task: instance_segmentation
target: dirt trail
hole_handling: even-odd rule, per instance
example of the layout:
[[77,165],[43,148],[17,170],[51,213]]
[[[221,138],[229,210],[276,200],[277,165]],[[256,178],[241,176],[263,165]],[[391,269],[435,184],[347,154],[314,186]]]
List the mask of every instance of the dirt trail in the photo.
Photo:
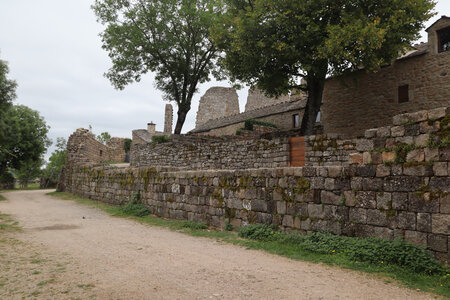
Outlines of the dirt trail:
[[[130,220],[114,218],[99,210],[80,205],[72,201],[59,200],[45,195],[46,191],[22,191],[3,194],[9,201],[0,201],[0,211],[12,215],[25,230],[17,235],[20,240],[35,245],[39,245],[51,252],[68,256],[76,267],[69,267],[63,278],[67,281],[88,283],[95,298],[103,299],[264,299],[433,299],[429,294],[398,287],[371,276],[336,268],[292,260],[258,251],[249,250],[228,244],[223,244],[211,239],[193,237],[161,228],[146,226]],[[54,299],[62,299],[64,295],[58,295]]]

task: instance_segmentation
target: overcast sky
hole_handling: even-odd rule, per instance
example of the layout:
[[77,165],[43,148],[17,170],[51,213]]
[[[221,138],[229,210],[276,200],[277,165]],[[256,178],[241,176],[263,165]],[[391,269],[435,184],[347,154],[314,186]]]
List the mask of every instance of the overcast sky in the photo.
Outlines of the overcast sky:
[[[10,71],[9,77],[18,81],[18,98],[15,103],[22,104],[39,111],[50,127],[49,136],[54,142],[58,136],[67,138],[76,128],[92,126],[94,133],[108,131],[112,136],[130,137],[133,129],[145,128],[147,123],[153,120],[157,125],[157,130],[163,130],[164,108],[166,103],[162,99],[162,94],[154,88],[153,75],[149,72],[140,82],[128,86],[122,91],[115,90],[103,74],[111,65],[108,55],[101,47],[99,34],[102,30],[90,8],[94,0],[0,0],[0,59],[5,60],[9,63]],[[211,86],[228,86],[227,82],[219,83],[212,81],[200,86],[200,92],[196,94],[182,132],[192,130],[195,125],[195,117],[200,97]],[[437,15],[425,25],[430,25],[442,15],[450,15],[450,0],[439,0],[436,7]],[[241,110],[243,112],[247,91],[239,91]],[[176,119],[176,108],[174,104],[174,127]]]

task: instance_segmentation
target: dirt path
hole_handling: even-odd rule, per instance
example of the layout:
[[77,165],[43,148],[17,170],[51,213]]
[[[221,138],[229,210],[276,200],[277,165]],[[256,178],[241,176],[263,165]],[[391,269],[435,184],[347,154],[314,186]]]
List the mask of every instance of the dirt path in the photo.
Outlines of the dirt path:
[[[429,294],[397,287],[370,276],[351,271],[292,260],[258,251],[249,250],[210,239],[193,237],[165,229],[142,225],[130,220],[114,218],[99,210],[80,205],[72,201],[59,200],[45,195],[46,191],[24,191],[3,194],[9,201],[0,201],[0,211],[12,215],[25,230],[16,235],[20,241],[41,247],[45,253],[67,260],[66,270],[59,281],[72,282],[74,287],[90,289],[82,298],[115,299],[303,299],[433,299]],[[65,295],[62,290],[54,299],[63,299]]]

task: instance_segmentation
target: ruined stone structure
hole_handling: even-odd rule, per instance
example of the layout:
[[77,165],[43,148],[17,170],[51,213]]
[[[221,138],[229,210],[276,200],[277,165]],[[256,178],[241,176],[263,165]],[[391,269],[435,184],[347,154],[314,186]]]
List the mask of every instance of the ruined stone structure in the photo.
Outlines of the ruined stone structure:
[[237,114],[240,112],[239,107],[239,101],[238,96],[236,90],[232,88],[220,87],[213,87],[208,89],[204,96],[200,98],[199,107],[196,119],[196,127],[200,126],[209,120],[216,119],[221,117],[225,117]]
[[[179,150],[168,152],[169,144],[154,144],[144,149],[155,149],[156,155],[149,153],[149,166],[122,168],[92,164],[97,158],[96,152],[86,151],[86,139],[90,140],[89,134],[79,130],[68,141],[68,163],[63,184],[65,190],[90,199],[116,204],[131,200],[134,194],[140,193],[143,202],[157,216],[206,222],[211,225],[221,227],[228,221],[236,227],[251,223],[272,223],[287,231],[302,233],[324,230],[343,235],[392,239],[400,237],[419,245],[425,246],[444,262],[449,260],[450,239],[450,149],[448,145],[448,132],[450,124],[450,108],[441,108],[432,110],[400,115],[393,118],[393,126],[367,130],[364,138],[342,140],[336,135],[324,135],[305,138],[309,167],[267,167],[247,169],[218,169],[204,170],[202,166],[191,166],[187,169],[160,166],[165,151],[167,156],[163,164],[178,159],[177,165],[193,160],[195,152],[208,165],[207,155],[213,156],[222,163],[236,158],[234,150],[215,150],[210,141],[200,142],[206,137],[197,137],[198,149],[189,150],[189,146],[181,146]],[[253,142],[255,149],[283,145],[287,142],[260,144],[261,138],[245,140],[245,147],[250,147]],[[208,154],[202,154],[202,147],[209,143]],[[232,166],[225,163],[214,167]],[[328,157],[334,158],[327,161],[322,160]]]
[[[278,98],[271,98],[267,97],[259,90],[255,88],[249,90],[245,112],[228,115],[217,114],[215,110],[216,105],[208,105],[205,103],[215,103],[221,99],[213,94],[209,94],[207,99],[213,99],[215,96],[217,100],[200,101],[199,109],[197,116],[197,120],[202,119],[202,122],[197,122],[195,129],[190,132],[196,134],[201,135],[220,136],[235,135],[238,130],[243,127],[246,120],[252,119],[256,119],[260,121],[271,123],[277,126],[279,130],[290,130],[296,127],[296,124],[301,124],[306,103],[306,94],[299,92],[293,92],[292,95],[282,96]],[[203,116],[206,111],[210,111],[208,119]],[[214,110],[212,114],[210,110]]]
[[257,88],[250,88],[249,90],[246,104],[245,109],[246,112],[264,107],[273,105],[288,101],[290,101],[290,99],[289,95],[284,95],[277,98],[271,98],[266,96]]
[[438,35],[444,31],[450,32],[450,18],[443,17],[427,29],[428,43],[417,45],[415,50],[409,52],[395,61],[392,65],[381,68],[377,73],[368,73],[364,70],[357,71],[349,75],[327,79],[325,86],[322,109],[322,123],[325,133],[333,133],[344,134],[348,136],[362,135],[366,129],[384,126],[389,124],[392,117],[397,114],[435,108],[450,105],[450,51],[441,51],[437,48],[442,46],[439,42]]
[[166,104],[165,108],[165,112],[164,129],[164,134],[168,135],[172,134],[173,116],[173,108],[171,104]]

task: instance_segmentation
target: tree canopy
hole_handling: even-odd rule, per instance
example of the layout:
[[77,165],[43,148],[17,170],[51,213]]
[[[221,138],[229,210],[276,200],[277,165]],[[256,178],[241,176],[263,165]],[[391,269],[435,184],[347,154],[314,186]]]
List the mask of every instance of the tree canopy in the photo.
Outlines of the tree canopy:
[[[301,128],[302,134],[311,134],[320,107],[326,75],[337,75],[363,67],[369,71],[374,71],[384,65],[389,64],[417,38],[423,23],[433,15],[432,10],[435,4],[433,0],[270,0],[226,0],[226,12],[221,21],[212,30],[212,36],[217,46],[227,54],[220,62],[232,75],[232,79],[256,85],[268,94],[276,96],[287,93],[293,89],[300,89],[308,92],[308,100]],[[307,84],[301,84],[300,79],[304,79]]]
[[155,73],[156,87],[162,91],[167,100],[176,102],[178,106],[178,116],[175,131],[176,135],[180,133],[187,114],[191,107],[191,101],[198,85],[209,80],[209,75],[216,70],[217,49],[209,37],[209,30],[217,20],[221,7],[221,1],[217,0],[97,0],[92,7],[100,22],[107,27],[101,35],[104,49],[108,51],[113,65],[106,74],[115,88],[122,89],[132,82],[140,80],[142,75],[150,71]]
[[58,183],[59,176],[66,162],[67,152],[66,148],[67,148],[67,140],[63,138],[58,136],[56,144],[57,149],[53,152],[49,158],[49,162],[48,163],[43,171],[43,177],[45,181],[43,183],[44,187],[51,187],[56,186],[57,181]]

